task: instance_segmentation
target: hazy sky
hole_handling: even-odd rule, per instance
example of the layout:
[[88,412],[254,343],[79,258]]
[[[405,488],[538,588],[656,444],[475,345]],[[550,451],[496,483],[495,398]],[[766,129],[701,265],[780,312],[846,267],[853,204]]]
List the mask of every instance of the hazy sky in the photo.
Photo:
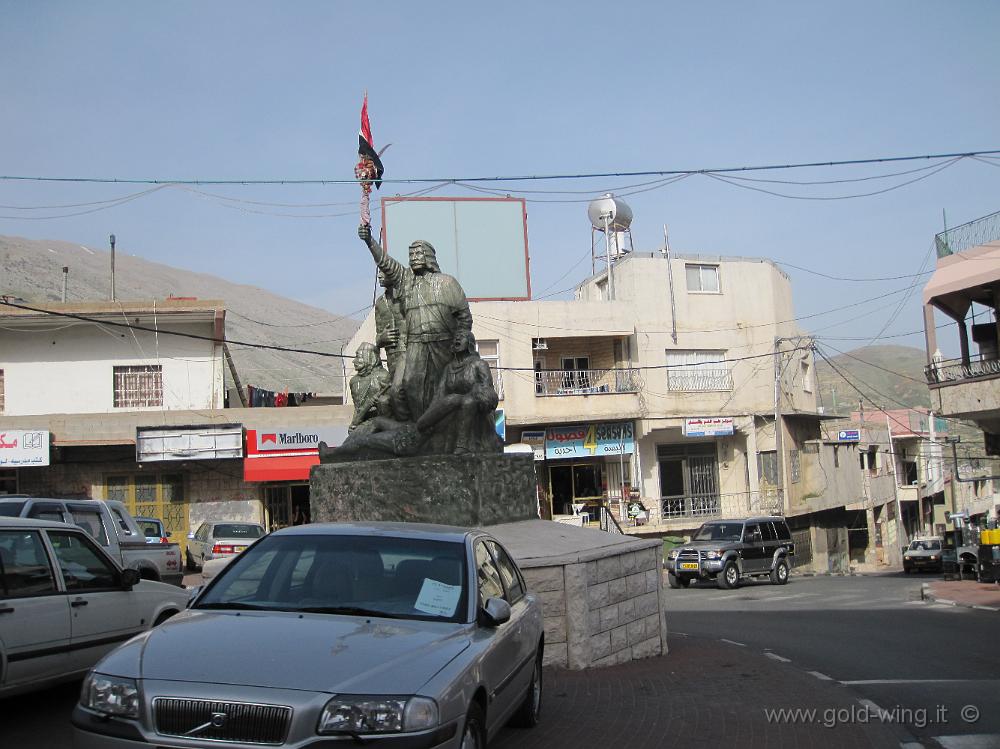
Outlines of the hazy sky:
[[[387,177],[409,178],[695,169],[901,156],[1000,149],[1000,64],[995,53],[1000,7],[994,0],[923,2],[537,2],[61,2],[0,0],[0,174],[26,176],[173,179],[351,179],[361,98],[367,87],[376,148],[393,143],[384,158]],[[99,206],[26,211],[13,208],[90,203],[131,195],[149,186],[0,181],[0,234],[66,240],[103,248],[114,231],[120,251],[272,290],[340,314],[357,311],[372,299],[372,262],[356,237],[358,186],[209,186],[194,188],[229,200],[171,187],[86,215],[27,220],[91,210]],[[742,189],[701,174],[629,197],[636,250],[659,249],[666,222],[674,251],[768,257],[827,274],[857,278],[904,276],[934,267],[929,251],[945,210],[951,226],[1000,210],[1000,163],[965,159],[911,185],[876,196],[838,200],[798,200]],[[500,189],[537,200],[528,204],[533,289],[542,295],[568,288],[591,272],[586,199],[653,178],[505,184]],[[803,320],[803,327],[824,336],[849,337],[921,331],[920,278],[908,295],[913,278],[879,282],[833,281],[789,267],[798,315],[844,310]],[[754,179],[821,181],[874,177],[945,162],[909,163],[743,174]],[[743,185],[802,196],[829,197],[875,192],[930,173],[925,171],[893,178],[815,186],[752,182]],[[430,185],[385,185],[386,194],[410,192]],[[922,346],[922,334],[883,341]],[[434,195],[476,195],[452,184]],[[830,345],[846,349],[866,342],[830,339]],[[583,193],[523,194],[528,189]]]

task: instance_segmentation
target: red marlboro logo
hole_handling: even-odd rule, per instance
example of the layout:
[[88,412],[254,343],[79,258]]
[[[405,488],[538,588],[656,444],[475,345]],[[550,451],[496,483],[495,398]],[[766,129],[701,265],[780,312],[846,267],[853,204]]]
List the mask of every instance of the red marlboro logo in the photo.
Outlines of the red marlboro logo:
[[276,433],[271,433],[267,434],[261,434],[261,445],[265,444],[269,442],[273,444],[277,444],[277,437]]

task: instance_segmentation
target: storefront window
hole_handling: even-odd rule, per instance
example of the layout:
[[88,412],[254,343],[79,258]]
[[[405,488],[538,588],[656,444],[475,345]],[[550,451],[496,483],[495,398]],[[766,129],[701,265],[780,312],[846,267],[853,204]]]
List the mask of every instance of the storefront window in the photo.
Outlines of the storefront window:
[[189,523],[188,506],[184,489],[184,474],[150,474],[144,473],[137,475],[128,475],[106,476],[105,481],[105,497],[109,500],[115,500],[124,503],[132,516],[156,517],[163,521],[165,529],[171,533],[170,541],[180,544],[182,554],[185,550]]

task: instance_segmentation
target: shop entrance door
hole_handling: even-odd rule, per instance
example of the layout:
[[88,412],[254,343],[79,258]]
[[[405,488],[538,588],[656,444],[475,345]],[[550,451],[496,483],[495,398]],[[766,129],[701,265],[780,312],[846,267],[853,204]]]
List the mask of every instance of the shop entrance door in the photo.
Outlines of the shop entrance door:
[[291,525],[301,525],[312,521],[309,497],[309,484],[295,484],[293,485],[275,485],[265,487],[265,522],[271,531]]

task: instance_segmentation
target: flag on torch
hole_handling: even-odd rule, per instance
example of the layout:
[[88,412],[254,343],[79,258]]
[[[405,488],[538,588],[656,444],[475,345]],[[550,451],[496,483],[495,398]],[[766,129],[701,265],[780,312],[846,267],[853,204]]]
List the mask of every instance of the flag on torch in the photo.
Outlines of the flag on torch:
[[355,174],[360,183],[362,192],[360,206],[360,216],[362,224],[371,226],[370,208],[370,194],[373,183],[376,188],[380,188],[383,169],[379,153],[375,151],[368,114],[368,104],[366,91],[361,112],[361,126],[359,132],[358,162],[355,167]]

